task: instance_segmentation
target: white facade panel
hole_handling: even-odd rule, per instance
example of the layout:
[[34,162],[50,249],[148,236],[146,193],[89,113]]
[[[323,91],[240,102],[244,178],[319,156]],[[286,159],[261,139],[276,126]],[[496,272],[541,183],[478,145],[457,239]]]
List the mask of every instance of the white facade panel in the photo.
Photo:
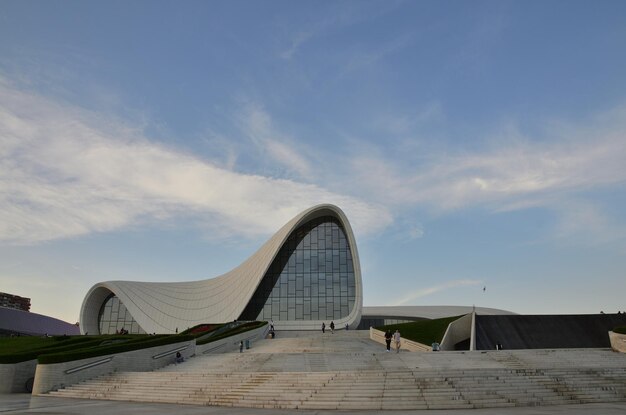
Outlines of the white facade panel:
[[[159,283],[124,281],[109,281],[96,284],[88,292],[81,307],[80,324],[82,333],[99,333],[98,316],[103,303],[110,294],[115,294],[141,327],[148,333],[174,333],[202,323],[218,323],[232,321],[239,318],[278,253],[292,233],[302,225],[319,217],[331,216],[337,219],[343,227],[352,256],[355,282],[355,303],[348,316],[335,321],[336,327],[343,327],[346,323],[352,328],[356,327],[360,320],[362,304],[362,285],[360,265],[356,243],[352,230],[345,214],[337,206],[325,204],[313,207],[299,214],[285,225],[254,254],[232,271],[212,279],[197,281],[170,283]],[[277,329],[319,329],[323,321],[329,324],[328,320],[281,320],[274,322]]]

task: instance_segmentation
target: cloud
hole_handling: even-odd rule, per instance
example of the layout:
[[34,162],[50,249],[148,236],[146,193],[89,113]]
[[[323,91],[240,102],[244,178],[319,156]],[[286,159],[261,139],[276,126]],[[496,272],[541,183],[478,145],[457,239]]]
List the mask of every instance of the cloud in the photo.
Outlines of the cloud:
[[408,230],[409,238],[412,240],[422,238],[424,235],[424,231],[421,225],[413,225],[408,228]]
[[567,205],[561,206],[555,206],[554,210],[558,212],[560,219],[555,230],[555,237],[569,244],[577,244],[583,241],[590,245],[599,245],[613,242],[617,240],[626,241],[626,229],[623,225],[619,226],[612,220],[613,218],[602,209],[597,202],[583,200],[571,199]]
[[[195,156],[151,142],[140,129],[119,120],[92,113],[15,88],[7,81],[0,78],[0,241],[11,244],[26,244],[109,231],[176,218],[187,218],[200,224],[219,223],[219,228],[241,235],[253,237],[270,234],[301,210],[319,203],[335,203],[347,212],[356,231],[364,233],[375,232],[390,224],[393,216],[385,209],[350,196],[333,192],[317,185],[250,174],[242,174],[219,167]],[[274,158],[289,157],[282,147],[269,145]]]
[[598,186],[609,186],[626,181],[626,170],[621,165],[626,156],[626,141],[610,136],[595,135],[586,140],[564,143],[523,143],[514,145],[505,137],[493,148],[480,153],[469,153],[454,155],[447,154],[430,156],[423,163],[408,167],[400,163],[365,155],[357,156],[353,162],[354,171],[362,177],[361,183],[369,183],[378,194],[383,194],[397,204],[428,204],[440,209],[449,210],[487,203],[504,208],[515,207],[520,198],[534,197],[539,202],[554,192],[572,192],[588,190]]
[[241,118],[245,133],[259,149],[263,160],[277,163],[285,168],[289,172],[295,173],[298,177],[312,179],[312,168],[308,160],[296,151],[296,147],[305,147],[301,144],[297,145],[295,141],[276,129],[273,125],[270,115],[257,105],[249,103],[243,110]]
[[287,60],[291,60],[294,55],[299,50],[301,46],[315,36],[314,32],[308,31],[300,31],[294,35],[290,40],[292,44],[288,48],[279,54],[280,58]]
[[577,227],[586,226],[589,233],[620,238],[626,231],[622,225],[613,223],[602,208],[602,200],[596,200],[594,193],[600,190],[622,189],[626,180],[626,107],[620,107],[576,122],[545,122],[532,137],[523,135],[517,128],[507,125],[483,139],[479,146],[474,146],[471,150],[447,147],[424,150],[417,144],[412,151],[388,149],[383,147],[361,146],[350,160],[350,175],[359,188],[353,188],[353,194],[369,195],[371,201],[383,201],[396,212],[418,208],[425,209],[436,215],[443,215],[460,210],[479,207],[492,212],[503,212],[534,208],[546,208],[557,214],[556,237],[574,232]]
[[465,280],[455,280],[442,284],[430,287],[420,289],[412,292],[406,295],[399,300],[393,305],[405,305],[410,303],[420,298],[428,296],[441,291],[467,286],[482,285],[484,281],[474,280]]
[[337,79],[342,79],[354,72],[370,66],[407,47],[412,42],[414,37],[412,33],[405,33],[390,40],[374,46],[369,46],[363,50],[355,50],[348,54],[346,60],[341,66],[338,72]]
[[287,60],[291,60],[300,50],[306,44],[335,31],[361,23],[375,20],[402,5],[402,1],[388,1],[383,4],[379,2],[371,2],[373,3],[361,2],[356,8],[354,4],[344,3],[329,3],[329,6],[320,8],[321,4],[316,5],[317,12],[306,16],[306,20],[302,21],[300,20],[285,22],[286,26],[292,26],[296,29],[284,41],[290,45],[279,53],[280,58]]

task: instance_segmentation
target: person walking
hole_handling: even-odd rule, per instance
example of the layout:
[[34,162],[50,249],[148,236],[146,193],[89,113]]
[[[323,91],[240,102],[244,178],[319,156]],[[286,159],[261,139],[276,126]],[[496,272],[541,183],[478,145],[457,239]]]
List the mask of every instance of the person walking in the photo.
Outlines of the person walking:
[[243,340],[241,340],[239,346],[240,353],[244,352],[243,351],[244,344]]
[[334,321],[331,321],[330,325],[331,333],[334,334],[334,327],[335,329]]
[[393,336],[396,348],[396,353],[399,353],[401,342],[401,337],[400,333],[398,329],[397,328]]
[[392,339],[392,334],[390,330],[387,330],[384,336],[385,337],[386,347],[386,351],[389,352],[390,352],[391,341]]
[[324,335],[325,331],[325,326],[326,328],[324,321],[322,324],[322,332]]

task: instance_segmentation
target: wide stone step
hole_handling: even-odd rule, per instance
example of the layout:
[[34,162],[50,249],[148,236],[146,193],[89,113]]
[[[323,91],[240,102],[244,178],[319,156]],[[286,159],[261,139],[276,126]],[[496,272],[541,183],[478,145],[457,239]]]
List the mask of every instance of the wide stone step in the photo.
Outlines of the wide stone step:
[[[575,350],[571,351],[545,350],[468,353],[448,352],[437,354],[403,353],[397,354],[312,354],[304,357],[300,354],[283,355],[285,366],[274,364],[265,365],[267,356],[259,363],[254,363],[258,357],[251,353],[244,355],[203,356],[191,359],[184,364],[149,373],[118,373],[98,378],[49,394],[59,396],[130,401],[180,403],[184,404],[277,409],[417,410],[422,409],[500,408],[517,406],[554,405],[581,403],[626,401],[626,365],[623,356],[606,351]],[[256,370],[264,367],[301,368],[293,371]],[[303,368],[304,361],[314,370]]]

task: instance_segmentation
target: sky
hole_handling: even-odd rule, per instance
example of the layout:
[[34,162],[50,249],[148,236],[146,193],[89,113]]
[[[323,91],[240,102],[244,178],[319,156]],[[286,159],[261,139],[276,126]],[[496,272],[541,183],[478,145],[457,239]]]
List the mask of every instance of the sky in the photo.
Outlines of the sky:
[[333,203],[346,212],[355,233],[361,262],[364,305],[473,305],[529,314],[570,314],[626,311],[626,6],[625,1],[263,1],[23,1],[0,1],[0,291],[32,298],[32,311],[76,323],[84,296],[92,285],[106,280],[183,281],[213,278],[239,265],[294,215],[318,203]]

